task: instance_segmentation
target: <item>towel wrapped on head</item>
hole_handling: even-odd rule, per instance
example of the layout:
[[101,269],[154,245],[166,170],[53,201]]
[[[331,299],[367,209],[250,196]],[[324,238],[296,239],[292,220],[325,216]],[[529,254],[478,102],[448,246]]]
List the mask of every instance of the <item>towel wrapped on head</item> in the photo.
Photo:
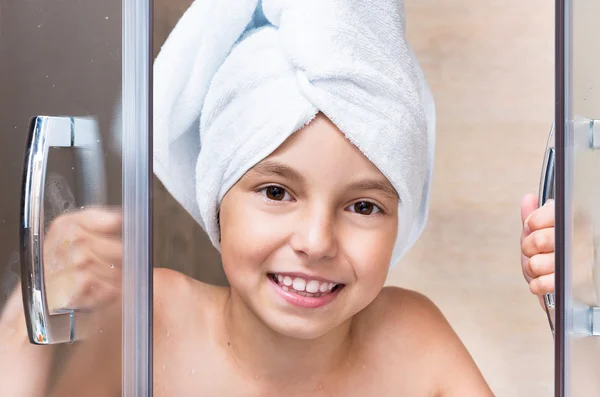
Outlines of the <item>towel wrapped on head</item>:
[[215,246],[219,248],[218,208],[225,194],[248,170],[272,153],[291,135],[306,125],[320,112],[329,118],[350,141],[387,177],[399,195],[399,227],[391,264],[395,264],[420,236],[426,222],[433,164],[435,133],[435,113],[433,100],[422,71],[406,39],[403,1],[394,0],[197,0],[191,6],[170,35],[156,60],[154,74],[154,171],[167,189],[202,226]]

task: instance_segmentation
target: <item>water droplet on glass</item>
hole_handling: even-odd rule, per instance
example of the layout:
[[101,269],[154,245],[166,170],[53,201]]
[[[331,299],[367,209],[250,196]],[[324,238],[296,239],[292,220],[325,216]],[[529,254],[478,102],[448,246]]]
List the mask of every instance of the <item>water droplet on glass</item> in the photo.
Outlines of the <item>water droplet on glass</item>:
[[74,168],[76,167],[72,167],[72,170],[76,169]]
[[103,333],[103,329],[100,329],[100,333]]
[[38,28],[41,28],[41,24],[40,25],[39,23]]
[[111,269],[114,269],[115,267],[115,265],[113,264],[111,264]]
[[193,375],[196,373],[196,369],[194,368],[189,372]]
[[107,20],[110,18],[107,16],[104,18]]
[[98,143],[101,141],[98,139],[97,142]]

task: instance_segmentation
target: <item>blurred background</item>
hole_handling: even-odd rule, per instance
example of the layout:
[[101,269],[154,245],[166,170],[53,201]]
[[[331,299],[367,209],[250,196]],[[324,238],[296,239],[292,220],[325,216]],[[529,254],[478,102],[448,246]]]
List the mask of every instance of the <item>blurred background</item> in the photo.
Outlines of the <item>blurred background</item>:
[[[535,297],[531,295],[520,271],[520,200],[525,193],[537,191],[547,136],[554,118],[554,3],[541,0],[519,1],[477,0],[406,0],[409,39],[423,67],[436,100],[438,120],[436,158],[429,223],[422,237],[410,253],[390,274],[388,284],[414,289],[426,295],[438,305],[465,344],[497,396],[553,396],[553,339],[544,313]],[[226,284],[217,253],[208,242],[201,229],[155,180],[154,266],[171,267],[213,284]],[[155,0],[155,54],[191,1],[187,0]]]

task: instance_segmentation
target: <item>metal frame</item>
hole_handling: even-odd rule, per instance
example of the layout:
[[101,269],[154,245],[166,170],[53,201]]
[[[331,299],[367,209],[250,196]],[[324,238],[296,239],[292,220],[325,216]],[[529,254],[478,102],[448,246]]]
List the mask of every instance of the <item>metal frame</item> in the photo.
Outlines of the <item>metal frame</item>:
[[152,397],[152,313],[153,268],[151,260],[152,246],[152,69],[153,62],[152,39],[152,20],[153,0],[123,0],[122,67],[122,92],[123,194],[123,383],[122,395],[126,397]]
[[567,197],[569,176],[567,131],[570,112],[570,95],[568,86],[570,69],[568,64],[570,57],[568,44],[570,39],[570,14],[571,4],[570,0],[555,0],[555,146],[556,150],[555,199],[555,293],[555,397],[566,397],[568,386],[566,360],[568,356],[567,301],[570,291],[568,280],[569,270],[569,235],[565,230],[569,226],[568,211],[570,199]]

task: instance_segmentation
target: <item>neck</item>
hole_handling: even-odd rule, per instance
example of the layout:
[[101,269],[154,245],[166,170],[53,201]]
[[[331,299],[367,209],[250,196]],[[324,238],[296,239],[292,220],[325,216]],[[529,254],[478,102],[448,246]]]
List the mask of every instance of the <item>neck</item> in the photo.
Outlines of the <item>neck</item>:
[[282,384],[289,385],[298,384],[305,385],[309,383],[320,384],[325,378],[324,374],[334,373],[340,368],[350,365],[352,338],[351,319],[324,335],[314,339],[307,340],[295,338],[279,334],[271,329],[255,315],[235,292],[230,289],[230,294],[224,308],[225,334],[229,340],[223,342],[230,351],[239,369],[256,379],[268,379],[270,384]]

